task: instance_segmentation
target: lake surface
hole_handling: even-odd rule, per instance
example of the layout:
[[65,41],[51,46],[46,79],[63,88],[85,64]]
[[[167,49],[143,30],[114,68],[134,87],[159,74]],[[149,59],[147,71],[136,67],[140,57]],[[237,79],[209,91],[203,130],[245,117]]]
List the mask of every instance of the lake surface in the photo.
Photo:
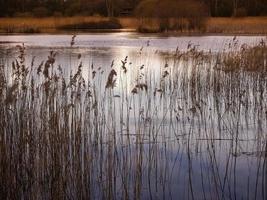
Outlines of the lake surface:
[[[72,35],[22,35],[0,36],[1,45],[0,50],[8,87],[15,83],[13,62],[16,58],[21,65],[29,66],[29,72],[26,79],[27,91],[23,96],[23,90],[17,94],[15,104],[5,104],[7,110],[2,118],[5,132],[0,136],[5,139],[6,145],[16,149],[11,141],[16,141],[23,129],[14,125],[27,124],[28,132],[39,145],[28,143],[24,146],[27,151],[20,156],[26,160],[32,156],[35,161],[32,167],[30,160],[17,170],[33,181],[28,190],[17,190],[26,198],[32,195],[36,190],[40,192],[36,197],[50,198],[57,193],[53,193],[54,181],[68,198],[117,199],[265,199],[267,190],[266,142],[267,122],[267,83],[266,76],[259,73],[242,71],[234,74],[215,69],[224,54],[229,57],[242,50],[245,44],[249,46],[257,45],[267,37],[259,36],[237,36],[165,37],[159,35],[149,36],[133,33],[76,35],[74,46],[71,43]],[[55,51],[55,60],[52,64],[48,63],[48,75],[45,74],[45,65],[40,64],[50,58]],[[25,47],[22,60],[18,57],[21,53],[17,46],[23,43]],[[31,176],[22,170],[30,166],[35,175]],[[31,154],[31,147],[40,154]],[[49,94],[45,88],[49,82]],[[51,166],[51,171],[47,171],[46,166]],[[9,110],[19,115],[11,115]],[[50,135],[46,140],[44,134]],[[55,130],[53,121],[57,124]],[[22,187],[18,181],[18,188]],[[116,74],[111,75],[114,69]]]
[[[83,35],[78,35],[75,39],[75,45],[70,46],[72,35],[20,35],[0,36],[1,47],[5,58],[14,58],[14,53],[18,52],[15,46],[24,44],[26,48],[26,54],[28,65],[30,65],[34,57],[36,65],[47,59],[49,51],[56,51],[57,53],[56,65],[61,64],[66,75],[69,76],[70,72],[76,70],[80,62],[82,61],[84,68],[90,68],[92,64],[97,68],[105,68],[113,62],[115,66],[120,66],[122,60],[127,56],[129,62],[136,66],[145,64],[147,68],[158,71],[159,67],[154,67],[164,65],[167,61],[165,53],[166,54],[177,51],[182,52],[188,51],[189,48],[195,48],[200,51],[215,53],[222,52],[235,51],[240,50],[243,44],[251,46],[259,44],[261,40],[266,39],[264,36],[216,36],[168,37],[160,35],[149,36],[135,33],[124,33],[110,33]],[[6,62],[10,62],[6,65],[11,65],[12,59],[7,59]],[[82,56],[82,60],[77,59],[78,54]],[[233,38],[237,39],[233,42]],[[84,74],[86,77],[88,74]]]
[[[110,48],[115,47],[124,48],[122,47],[132,48],[139,48],[149,46],[157,50],[175,50],[177,47],[181,50],[186,50],[189,43],[193,44],[198,46],[200,50],[213,51],[217,51],[227,49],[228,45],[232,40],[235,36],[185,36],[177,37],[157,35],[151,36],[141,34],[133,33],[105,33],[101,34],[97,33],[96,34],[84,35],[77,35],[75,46],[89,48],[101,47],[106,47]],[[25,43],[25,45],[33,47],[61,47],[65,48],[70,46],[71,35],[11,35],[7,36],[1,35],[0,40],[2,43],[7,42],[11,42],[15,44],[21,43]],[[265,36],[237,36],[237,40],[238,40],[240,44],[256,45],[261,39],[265,39]]]

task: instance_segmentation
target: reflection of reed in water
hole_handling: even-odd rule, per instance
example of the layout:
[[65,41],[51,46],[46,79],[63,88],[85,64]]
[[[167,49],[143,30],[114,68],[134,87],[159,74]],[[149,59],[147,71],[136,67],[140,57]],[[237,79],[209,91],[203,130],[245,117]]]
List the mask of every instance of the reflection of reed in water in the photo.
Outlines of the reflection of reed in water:
[[[215,54],[200,52],[191,44],[186,52],[177,51],[163,56],[167,63],[157,69],[148,69],[145,65],[133,66],[127,56],[122,62],[120,67],[112,65],[104,71],[92,65],[88,70],[88,80],[83,77],[84,69],[78,54],[79,65],[76,72],[66,79],[62,67],[55,66],[56,54],[51,52],[47,60],[36,66],[34,60],[29,68],[25,63],[25,46],[18,46],[20,54],[13,63],[12,68],[11,81],[5,76],[9,66],[1,64],[0,73],[0,128],[0,192],[4,199],[30,198],[109,199],[191,199],[266,199],[266,137],[264,133],[267,129],[266,90],[266,46],[263,42],[255,47],[243,47],[240,52],[228,51]],[[146,56],[143,51],[139,56]]]

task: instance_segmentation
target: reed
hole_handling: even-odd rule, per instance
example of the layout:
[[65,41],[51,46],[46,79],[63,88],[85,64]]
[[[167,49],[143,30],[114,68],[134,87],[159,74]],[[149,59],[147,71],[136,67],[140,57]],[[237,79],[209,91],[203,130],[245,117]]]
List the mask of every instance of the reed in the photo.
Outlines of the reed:
[[[266,172],[266,156],[267,104],[266,100],[267,90],[266,71],[267,49],[263,40],[259,45],[252,47],[243,46],[241,50],[234,53],[230,51],[215,53],[199,52],[196,47],[189,45],[187,51],[181,53],[178,48],[175,52],[162,55],[167,61],[157,70],[151,70],[147,65],[132,66],[128,57],[122,59],[120,67],[112,64],[101,71],[92,64],[88,69],[83,66],[81,55],[77,56],[76,72],[66,75],[60,66],[56,66],[57,53],[53,50],[49,53],[46,61],[37,64],[34,59],[28,67],[25,56],[27,50],[23,45],[17,46],[18,54],[12,63],[12,70],[2,59],[0,67],[0,191],[1,199],[66,199],[166,199],[179,197],[183,199],[208,199],[249,198],[262,199],[266,198],[265,184]],[[238,175],[238,159],[246,155],[247,177]],[[241,183],[246,181],[247,193],[239,192]],[[75,46],[75,37],[71,37],[71,47]],[[146,52],[140,52],[140,56],[147,57]],[[233,39],[232,46],[237,42]]]
[[[75,16],[73,17],[47,17],[43,18],[25,17],[1,18],[0,23],[0,32],[9,34],[14,33],[55,33],[65,31],[61,28],[67,27],[68,29],[76,27],[79,32],[79,28],[90,27],[104,28],[112,26],[112,28],[120,28],[119,23],[122,29],[135,30],[142,32],[161,32],[160,27],[160,20],[153,18],[146,18],[140,19],[133,17],[122,17],[116,18],[116,23],[112,22],[109,18],[98,16]],[[225,34],[267,34],[267,28],[266,17],[253,17],[231,18],[217,18],[208,17],[205,21],[201,28],[195,29],[190,28],[190,23],[185,19],[169,19],[170,27],[171,27],[169,31],[179,33],[202,33]]]

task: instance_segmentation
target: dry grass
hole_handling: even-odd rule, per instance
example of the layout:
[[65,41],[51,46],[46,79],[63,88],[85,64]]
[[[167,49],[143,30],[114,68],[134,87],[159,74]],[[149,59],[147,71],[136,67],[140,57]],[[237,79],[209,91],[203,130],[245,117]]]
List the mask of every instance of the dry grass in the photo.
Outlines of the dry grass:
[[[0,32],[5,33],[19,33],[27,27],[30,27],[41,32],[46,33],[50,33],[57,32],[59,27],[70,25],[73,25],[87,23],[95,23],[99,22],[108,21],[109,19],[110,18],[100,17],[80,17],[76,16],[78,17],[60,17],[38,18],[4,18],[0,20]],[[121,22],[122,26],[127,29],[130,28],[134,28],[135,25],[137,20],[133,20],[128,18],[122,18],[124,19],[119,19],[119,22]],[[133,23],[131,22],[136,21]]]
[[223,33],[248,34],[266,34],[267,32],[267,17],[245,17],[243,18],[209,18],[206,23],[207,25],[205,30],[209,33]]
[[[0,33],[32,33],[36,32],[47,33],[52,33],[59,32],[58,27],[80,24],[93,23],[101,22],[109,20],[108,18],[98,16],[90,17],[81,17],[78,16],[74,17],[59,17],[37,18],[2,18],[0,21]],[[246,17],[244,18],[208,18],[206,22],[206,30],[201,30],[202,33],[221,34],[267,34],[267,17]],[[123,29],[137,30],[141,25],[145,27],[153,32],[158,32],[159,28],[159,24],[156,19],[140,20],[136,18],[130,17],[124,18],[118,18],[119,22],[122,26]],[[181,27],[177,27],[176,31],[181,32]],[[186,25],[184,22],[181,24],[185,25],[184,29],[186,29]],[[182,32],[187,32],[183,30]]]
[[144,33],[151,33],[168,32],[189,33],[201,33],[205,32],[205,20],[204,18],[200,19],[195,18],[190,20],[186,18],[174,18],[166,19],[148,18],[144,18],[139,21],[140,22],[138,26],[138,31]]

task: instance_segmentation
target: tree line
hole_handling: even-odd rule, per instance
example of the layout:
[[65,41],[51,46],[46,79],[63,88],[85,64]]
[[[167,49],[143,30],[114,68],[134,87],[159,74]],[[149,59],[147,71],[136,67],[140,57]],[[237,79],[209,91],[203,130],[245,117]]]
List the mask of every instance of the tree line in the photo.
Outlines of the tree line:
[[209,8],[211,17],[212,16],[220,16],[224,17],[244,15],[247,16],[258,16],[267,15],[267,0],[203,0]]
[[[41,17],[50,16],[55,16],[94,15],[110,16],[133,15],[135,14],[135,10],[140,4],[144,4],[144,2],[154,2],[159,0],[0,0],[0,17],[9,17],[20,16],[18,17],[29,16]],[[217,16],[223,17],[238,16],[254,16],[267,15],[267,0],[194,0],[190,1],[197,4],[202,3],[206,6],[205,13],[207,15],[216,17]],[[174,2],[179,0],[166,0]],[[165,0],[160,0],[163,4]]]

